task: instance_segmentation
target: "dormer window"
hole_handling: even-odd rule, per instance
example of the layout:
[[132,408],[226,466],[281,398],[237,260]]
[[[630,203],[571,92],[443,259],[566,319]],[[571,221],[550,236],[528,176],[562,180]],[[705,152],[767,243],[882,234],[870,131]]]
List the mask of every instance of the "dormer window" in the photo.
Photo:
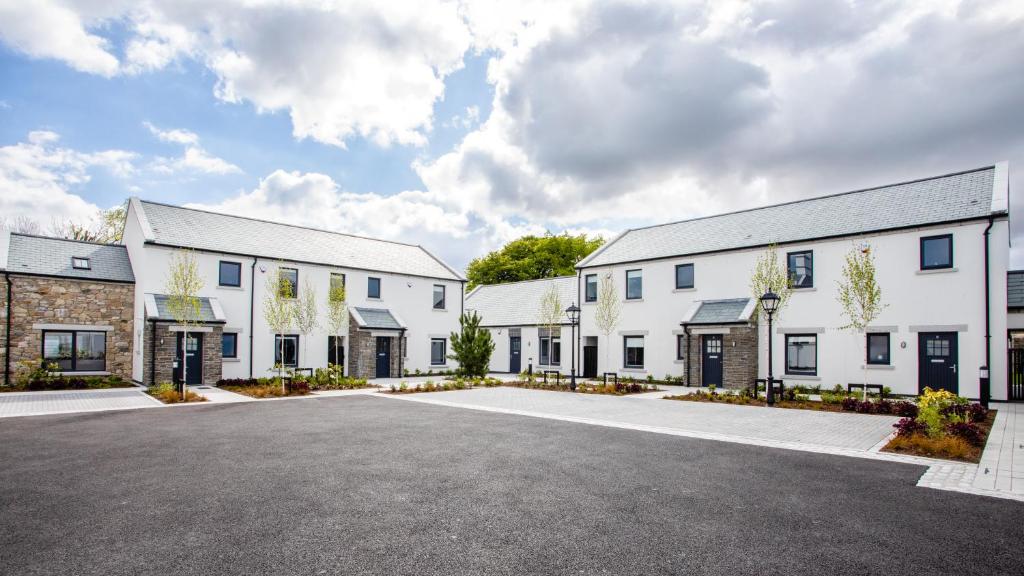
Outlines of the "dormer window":
[[90,264],[89,258],[83,257],[72,257],[72,269],[78,269],[87,270],[91,269]]

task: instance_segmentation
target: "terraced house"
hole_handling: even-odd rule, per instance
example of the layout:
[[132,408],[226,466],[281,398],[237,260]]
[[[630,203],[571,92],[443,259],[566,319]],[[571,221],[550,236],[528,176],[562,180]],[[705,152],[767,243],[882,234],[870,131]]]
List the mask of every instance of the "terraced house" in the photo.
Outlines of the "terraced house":
[[[147,383],[168,380],[180,373],[181,346],[186,346],[187,377],[190,383],[213,383],[220,379],[270,376],[276,362],[292,368],[324,368],[329,362],[345,366],[346,374],[362,377],[397,377],[407,370],[448,368],[447,354],[449,334],[458,329],[463,300],[464,277],[422,247],[157,203],[131,198],[123,238],[135,272],[137,287],[133,308],[135,346],[132,371],[134,380]],[[282,335],[274,334],[262,314],[268,276],[279,272],[290,281],[294,297],[304,290],[315,290],[320,313],[319,326],[306,335],[292,329]],[[177,250],[192,250],[205,284],[201,291],[200,328],[189,330],[188,341],[167,308],[166,280],[173,255]],[[328,334],[326,318],[327,295],[332,285],[345,285],[350,316],[343,335]]]
[[126,247],[10,233],[0,230],[0,273],[5,281],[0,287],[0,364],[3,370],[2,385],[9,385],[39,365],[39,360],[55,365],[58,373],[71,376],[99,376],[114,375],[129,379],[132,372],[132,310],[135,282]]
[[[597,368],[582,364],[587,375],[608,371],[642,376],[681,376],[693,385],[748,386],[756,376],[765,377],[768,350],[766,326],[758,321],[749,278],[759,257],[773,244],[795,290],[786,308],[775,318],[772,355],[775,375],[789,382],[830,387],[862,382],[866,365],[869,383],[887,386],[897,393],[914,394],[928,385],[978,399],[989,392],[980,385],[981,367],[989,367],[991,398],[1007,399],[1007,276],[1009,240],[1007,164],[1002,163],[967,171],[726,214],[628,230],[578,263],[577,301],[582,302],[581,336],[575,344],[585,351],[593,342]],[[842,328],[848,324],[836,296],[846,253],[865,244],[872,248],[885,307],[865,336]],[[594,320],[598,285],[602,277],[612,278],[622,305],[621,321],[609,339],[599,333]]]

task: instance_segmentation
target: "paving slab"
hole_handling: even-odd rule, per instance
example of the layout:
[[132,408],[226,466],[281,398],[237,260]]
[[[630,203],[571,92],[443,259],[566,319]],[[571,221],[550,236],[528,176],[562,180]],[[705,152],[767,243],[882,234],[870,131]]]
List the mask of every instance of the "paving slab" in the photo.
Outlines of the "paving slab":
[[41,415],[159,407],[163,404],[146,394],[139,388],[118,388],[112,389],[62,391],[28,392],[12,392],[0,394],[0,417],[32,416]]

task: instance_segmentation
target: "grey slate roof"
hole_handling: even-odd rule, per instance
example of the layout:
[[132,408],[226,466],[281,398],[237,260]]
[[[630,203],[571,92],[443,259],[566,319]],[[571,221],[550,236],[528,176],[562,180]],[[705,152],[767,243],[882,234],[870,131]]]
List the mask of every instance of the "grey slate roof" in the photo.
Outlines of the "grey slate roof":
[[[557,289],[564,308],[577,301],[577,279],[575,275],[511,283],[479,286],[467,295],[465,302],[465,308],[467,312],[475,310],[482,317],[481,326],[517,326],[540,325],[541,321],[539,315],[542,299],[553,284]],[[569,324],[566,318],[563,323]]]
[[321,230],[144,201],[139,201],[156,243],[182,247],[260,256],[264,258],[297,261],[442,279],[462,280],[461,275],[420,246],[368,238]]
[[[83,279],[125,282],[135,282],[126,246],[95,243],[11,233],[8,255],[7,270],[13,273],[21,273]],[[89,259],[90,269],[72,269],[72,257],[83,257]]]
[[1008,308],[1024,308],[1024,270],[1019,271],[1012,271],[1008,272],[1007,281],[1007,300]]
[[[174,321],[176,320],[170,312],[168,305],[169,296],[161,294],[153,294],[153,298],[156,304],[157,312],[156,316],[152,315],[152,310],[147,310],[147,319],[151,320]],[[223,323],[224,321],[217,318],[209,298],[205,297],[200,297],[199,317],[192,320],[205,323]]]
[[988,216],[991,212],[995,167],[987,167],[966,172],[753,209],[630,230],[581,261],[577,267],[588,267],[789,242],[855,234],[871,231],[930,224]]
[[387,309],[378,309],[355,307],[357,322],[361,328],[397,330],[404,328],[404,325]]
[[719,324],[739,322],[748,320],[742,315],[751,300],[748,298],[741,298],[739,299],[731,299],[707,301],[701,302],[700,306],[688,323],[689,324]]

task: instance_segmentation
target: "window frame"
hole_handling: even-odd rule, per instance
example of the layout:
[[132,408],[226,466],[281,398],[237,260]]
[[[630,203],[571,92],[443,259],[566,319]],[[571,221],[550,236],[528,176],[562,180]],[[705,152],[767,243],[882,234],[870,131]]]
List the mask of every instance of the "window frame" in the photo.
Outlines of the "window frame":
[[[345,356],[346,354],[345,349],[344,336],[332,335],[328,335],[327,340],[327,361],[330,366],[332,364],[337,366],[344,367],[345,365]],[[342,339],[337,348],[341,355],[342,363],[333,362],[335,363],[330,362],[332,356],[335,352],[334,339]],[[338,358],[334,359],[338,361]]]
[[[691,289],[695,287],[695,271],[693,262],[675,265],[675,289]],[[689,268],[690,272],[690,281],[689,285],[680,285],[679,278],[679,270],[685,268]]]
[[[795,376],[818,376],[817,369],[818,351],[817,347],[818,341],[818,334],[814,333],[794,333],[790,334],[785,334],[784,349],[785,353],[784,360],[785,374]],[[790,343],[790,338],[813,338],[814,344],[814,366],[813,370],[795,370],[791,369],[789,357]]]
[[642,355],[644,356],[639,364],[629,364],[629,355],[628,350],[631,348],[627,345],[630,339],[639,339],[642,345],[638,348],[643,352],[645,349],[645,338],[641,335],[623,335],[623,367],[627,369],[643,369],[645,365],[645,354]]
[[283,271],[293,271],[295,279],[292,286],[292,290],[290,295],[285,297],[289,299],[297,299],[298,294],[299,271],[297,268],[283,267],[279,267],[278,272],[278,278],[279,284],[283,279]]
[[[382,282],[380,277],[367,276],[367,299],[374,299],[378,300],[381,299],[382,287]],[[372,295],[371,287],[374,281],[376,281],[376,295]]]
[[[218,264],[218,286],[223,287],[233,287],[237,288],[241,287],[242,277],[242,267],[240,262],[220,260]],[[234,266],[237,270],[237,276],[238,280],[236,284],[226,283],[224,280],[224,269],[225,265],[229,265]]]
[[[300,361],[300,350],[299,346],[300,342],[300,336],[296,334],[275,334],[273,342],[274,348],[274,364],[275,366],[280,363],[286,368],[298,368]],[[295,363],[291,364],[285,363],[283,358],[279,359],[278,355],[282,352],[278,341],[282,339],[294,339],[295,343],[294,349],[295,351]]]
[[[44,363],[57,362],[46,357],[46,338],[48,334],[69,334],[71,337],[71,354],[70,359],[71,365],[70,369],[59,368],[58,372],[64,373],[99,372],[107,372],[107,331],[97,330],[81,329],[83,330],[41,330],[41,352],[40,356]],[[103,336],[103,351],[102,366],[98,369],[94,368],[84,369],[78,369],[78,349],[79,345],[78,338],[78,334],[99,334]]]
[[[787,252],[787,277],[790,287],[795,290],[814,288],[814,257],[813,250],[798,250],[800,251]],[[795,274],[791,259],[795,256],[806,256],[809,261],[809,272],[807,275],[810,284],[797,286],[794,282]]]
[[329,281],[328,290],[330,291],[334,289],[334,279],[340,277],[341,281],[341,286],[343,289],[346,288],[346,277],[345,273],[331,272],[329,277]]
[[[952,232],[938,235],[924,236],[919,239],[919,262],[920,270],[924,271],[929,270],[935,270],[952,269],[954,266],[954,245]],[[925,265],[925,245],[927,241],[948,240],[949,257],[948,264],[938,265]]]
[[[447,338],[430,338],[430,366],[442,366],[447,364]],[[441,362],[435,362],[434,353],[434,345],[439,342],[441,345]]]
[[[549,366],[561,366],[561,337],[560,336],[549,336],[549,343],[550,349],[549,354]],[[556,356],[556,348],[557,350],[557,359]]]
[[[625,300],[630,301],[643,300],[643,278],[642,269],[630,269],[625,271],[625,279],[626,283],[625,290]],[[630,296],[630,274],[634,272],[639,273],[640,288],[638,296]]]
[[539,336],[538,361],[538,365],[543,366],[550,366],[550,344],[551,336]]
[[[866,339],[866,356],[865,360],[867,365],[891,365],[891,334],[887,332],[870,332],[865,335]],[[873,360],[871,353],[871,341],[873,337],[885,337],[885,356],[884,361],[880,360]]]
[[[222,359],[238,359],[238,332],[222,332]],[[224,341],[226,337],[230,337],[234,340],[233,347],[234,352],[230,355],[224,354]]]
[[[584,302],[596,302],[598,297],[598,291],[597,274],[587,274],[584,278]],[[590,295],[589,289],[591,280],[593,280],[594,293],[592,298]]]
[[[91,270],[91,261],[89,257],[76,256],[72,256],[71,261],[72,269],[79,270]],[[84,266],[77,265],[80,262],[84,262]]]
[[[443,284],[434,284],[432,291],[432,310],[446,310],[446,286]],[[438,306],[437,297],[437,290],[439,287],[441,290],[441,297],[440,306]]]
[[685,361],[685,344],[686,334],[676,334],[676,360]]

